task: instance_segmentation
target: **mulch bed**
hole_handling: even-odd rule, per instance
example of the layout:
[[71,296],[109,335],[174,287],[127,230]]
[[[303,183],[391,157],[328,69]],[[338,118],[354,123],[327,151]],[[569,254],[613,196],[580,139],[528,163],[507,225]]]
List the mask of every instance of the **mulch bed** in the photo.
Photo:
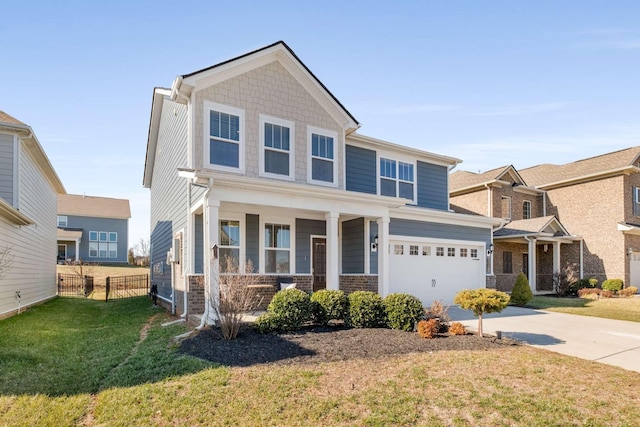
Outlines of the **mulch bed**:
[[380,328],[374,329],[350,329],[340,326],[309,326],[299,331],[281,334],[262,334],[249,327],[242,328],[237,339],[228,341],[223,340],[219,330],[214,328],[205,329],[181,343],[180,351],[203,359],[229,366],[248,366],[267,363],[285,365],[291,364],[328,362],[367,358],[375,358],[399,355],[417,352],[431,352],[451,350],[485,350],[518,344],[512,340],[481,337],[474,335],[452,336],[442,335],[432,339],[422,339],[415,333]]

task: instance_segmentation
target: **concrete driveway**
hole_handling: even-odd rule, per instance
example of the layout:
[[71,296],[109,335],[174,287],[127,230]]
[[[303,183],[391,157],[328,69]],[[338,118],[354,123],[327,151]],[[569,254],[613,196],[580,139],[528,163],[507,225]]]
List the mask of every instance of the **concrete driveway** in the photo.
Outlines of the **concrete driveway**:
[[[514,307],[510,306],[501,312],[483,316],[483,326],[484,334],[496,335],[496,331],[501,331],[502,336],[524,342],[535,347],[620,367],[640,373],[640,323],[606,319]],[[448,308],[451,319],[463,323],[468,330],[477,331],[477,319],[470,311],[461,309],[457,306]]]

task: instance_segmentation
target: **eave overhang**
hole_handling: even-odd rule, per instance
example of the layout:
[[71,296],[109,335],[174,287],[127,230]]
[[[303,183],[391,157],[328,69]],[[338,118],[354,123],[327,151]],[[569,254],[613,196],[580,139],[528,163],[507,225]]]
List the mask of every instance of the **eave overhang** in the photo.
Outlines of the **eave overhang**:
[[28,225],[33,225],[36,223],[9,204],[4,199],[0,198],[0,216],[4,218],[11,223],[15,225],[21,226]]

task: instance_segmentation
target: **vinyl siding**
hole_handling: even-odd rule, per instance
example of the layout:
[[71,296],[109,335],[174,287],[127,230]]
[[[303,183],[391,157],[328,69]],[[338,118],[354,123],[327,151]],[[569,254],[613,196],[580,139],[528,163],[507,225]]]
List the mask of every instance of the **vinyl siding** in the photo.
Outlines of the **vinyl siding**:
[[0,219],[0,246],[8,246],[12,248],[13,261],[11,266],[0,281],[0,317],[18,308],[15,291],[20,291],[22,307],[54,297],[56,293],[56,278],[57,230],[56,225],[57,195],[49,182],[44,176],[28,152],[21,145],[19,156],[20,161],[19,172],[20,190],[19,199],[20,211],[35,222],[35,225],[19,227]]
[[11,205],[14,205],[14,136],[7,134],[0,134],[0,197]]
[[364,261],[365,257],[364,250],[364,218],[358,218],[353,220],[342,222],[342,274],[364,274]]
[[377,194],[377,190],[376,179],[377,175],[376,168],[376,152],[374,151],[350,145],[346,145],[346,190],[372,194]]
[[417,161],[417,205],[421,207],[443,210],[448,210],[448,167]]
[[427,238],[474,241],[483,242],[489,244],[491,241],[491,229],[438,223],[417,221],[413,220],[397,219],[392,218],[389,225],[390,239],[394,236],[411,236]]
[[252,262],[254,272],[258,272],[260,267],[259,262],[260,249],[259,242],[260,234],[259,215],[250,214],[246,214],[246,260]]
[[[151,247],[151,282],[158,285],[159,294],[166,298],[171,298],[171,265],[166,265],[166,254],[172,248],[174,234],[181,229],[186,230],[183,239],[183,248],[187,248],[190,243],[188,240],[187,219],[188,192],[186,180],[178,178],[177,168],[187,166],[188,153],[187,134],[187,106],[164,99],[159,128],[152,182],[150,187],[151,219],[150,239]],[[162,262],[162,273],[154,273],[154,267]],[[188,265],[189,260],[184,260],[182,265]],[[184,255],[189,252],[183,250]]]
[[311,274],[311,236],[325,236],[326,232],[326,225],[325,221],[318,220],[296,219],[296,274]]

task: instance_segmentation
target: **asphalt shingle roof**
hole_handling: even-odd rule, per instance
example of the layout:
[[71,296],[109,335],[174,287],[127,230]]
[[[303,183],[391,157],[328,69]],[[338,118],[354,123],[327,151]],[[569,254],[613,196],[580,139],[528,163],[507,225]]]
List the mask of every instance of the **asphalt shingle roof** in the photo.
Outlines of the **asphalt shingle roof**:
[[129,200],[125,199],[120,199],[90,196],[67,194],[58,194],[57,210],[59,215],[81,216],[103,218],[126,219],[131,218]]

